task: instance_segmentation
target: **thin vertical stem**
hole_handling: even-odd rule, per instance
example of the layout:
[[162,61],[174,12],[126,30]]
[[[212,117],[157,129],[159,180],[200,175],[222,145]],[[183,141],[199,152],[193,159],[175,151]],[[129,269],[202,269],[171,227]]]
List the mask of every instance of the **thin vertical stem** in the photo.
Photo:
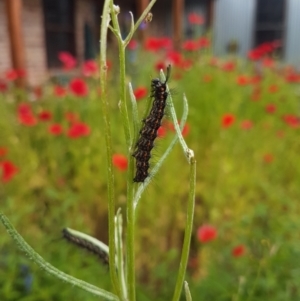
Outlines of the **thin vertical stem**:
[[196,176],[196,161],[193,155],[193,151],[190,151],[190,188],[188,201],[187,208],[187,216],[184,240],[182,251],[180,264],[174,293],[172,301],[179,301],[180,297],[183,286],[186,269],[188,260],[192,230],[194,213],[194,208],[195,204],[194,200],[195,198]]
[[188,301],[192,301],[191,293],[190,292],[188,283],[185,281],[184,284],[186,299]]
[[[127,142],[127,146],[129,146],[128,166],[127,181],[127,210],[126,214],[127,220],[127,227],[126,254],[127,258],[126,263],[127,279],[128,297],[130,301],[135,301],[135,252],[134,243],[135,227],[134,192],[134,184],[133,180],[134,172],[134,160],[132,156],[132,140],[130,136],[126,138]],[[126,101],[125,96],[126,92],[125,81],[125,47],[120,49],[120,71],[121,73],[120,78],[122,82],[122,90],[124,87],[124,102]],[[128,116],[126,104],[125,103],[124,108],[126,108],[126,115],[128,120]],[[128,122],[128,133],[129,131],[129,120]],[[126,130],[125,135],[126,137]]]
[[127,295],[127,287],[125,279],[124,264],[123,248],[122,237],[122,225],[123,221],[120,207],[115,218],[116,224],[116,228],[117,256],[117,260],[119,283],[120,283],[123,300],[128,300]]
[[[113,11],[112,16],[112,20],[118,42],[119,53],[120,73],[120,108],[125,135],[126,142],[128,149],[128,162],[127,185],[127,210],[126,215],[127,219],[126,252],[126,263],[127,281],[128,299],[131,301],[135,301],[135,254],[134,243],[135,225],[134,190],[133,176],[134,172],[134,161],[132,155],[131,156],[132,151],[133,143],[130,131],[130,126],[127,107],[126,98],[126,70],[125,53],[126,45],[122,40],[119,32],[118,31],[119,26],[117,20],[116,15]],[[111,12],[112,10],[112,6],[111,4]]]
[[107,31],[110,20],[110,15],[109,11],[110,5],[111,0],[105,0],[103,8],[102,20],[101,25],[100,32],[101,30],[100,39],[100,67],[101,65],[100,74],[101,96],[102,109],[104,122],[104,133],[106,145],[107,165],[108,193],[108,207],[109,229],[109,256],[110,276],[114,289],[120,297],[120,288],[116,272],[115,259],[115,224],[114,220],[115,216],[115,203],[114,180],[114,176],[112,164],[112,150],[111,133],[111,129],[108,104],[107,97],[107,66],[106,62],[107,40]]

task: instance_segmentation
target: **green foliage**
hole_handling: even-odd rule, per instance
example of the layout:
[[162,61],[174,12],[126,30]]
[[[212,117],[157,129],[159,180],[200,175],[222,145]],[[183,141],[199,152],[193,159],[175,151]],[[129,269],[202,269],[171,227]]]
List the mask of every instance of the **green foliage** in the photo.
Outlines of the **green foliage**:
[[[173,65],[171,84],[179,91],[175,101],[180,117],[181,103],[181,91],[185,91],[189,101],[190,111],[188,122],[190,130],[186,137],[187,142],[197,155],[198,175],[197,181],[195,226],[189,271],[189,286],[194,300],[298,300],[300,296],[298,286],[300,275],[298,232],[300,225],[298,214],[300,194],[299,129],[288,126],[282,119],[283,115],[299,113],[299,100],[296,94],[296,85],[286,82],[282,73],[263,68],[263,78],[259,84],[238,85],[236,81],[241,74],[253,76],[253,65],[238,60],[235,71],[227,72],[216,66],[211,66],[209,54],[193,59],[193,66],[187,71]],[[18,101],[13,88],[0,95],[0,124],[1,146],[8,148],[7,159],[13,161],[20,171],[10,182],[0,184],[1,210],[10,216],[15,227],[45,259],[64,271],[101,287],[109,288],[109,272],[94,258],[59,239],[61,229],[66,226],[91,234],[107,243],[107,215],[105,153],[101,113],[95,81],[89,79],[90,92],[88,97],[76,97],[69,94],[61,99],[52,95],[53,84],[47,83],[43,88],[43,96],[35,102],[29,102],[30,94],[24,94],[22,101]],[[166,161],[163,167],[139,204],[136,232],[136,265],[139,288],[137,294],[138,300],[167,300],[171,297],[177,271],[176,262],[180,253],[185,221],[184,215],[188,190],[188,167],[185,163],[178,145]],[[0,290],[1,300],[91,300],[95,299],[42,273],[19,253],[1,227],[0,234],[1,255],[0,267]],[[114,66],[109,72],[109,92],[113,146],[113,153],[127,154],[118,106],[118,92],[114,89],[117,81]],[[71,140],[65,133],[55,137],[48,132],[48,126],[53,122],[61,123],[65,130],[70,126],[64,115],[70,111],[77,113],[81,120],[91,127],[90,135]],[[158,73],[152,68],[157,58],[141,51],[138,58],[143,64],[129,69],[134,87],[150,85],[149,76]],[[52,120],[48,122],[38,122],[35,126],[29,127],[19,124],[16,111],[20,102],[30,103],[35,116],[44,109],[52,112]],[[197,228],[206,222],[216,227],[218,235],[214,241],[202,243],[197,240]],[[116,184],[117,206],[124,207],[126,191],[125,172],[116,169]],[[173,137],[172,131],[168,130],[166,136],[158,142],[155,151],[158,158]],[[222,127],[222,117],[229,113],[236,117],[234,123],[227,128]],[[232,256],[232,249],[238,245],[244,245],[246,252],[239,257]],[[251,97],[256,85],[260,87],[259,100],[254,101]],[[33,278],[30,292],[26,291],[25,280],[28,275]],[[246,130],[240,127],[243,120],[251,120],[253,126]],[[276,107],[275,113],[267,113],[265,107],[272,102]],[[269,91],[270,85],[278,85],[278,91],[273,93]],[[144,99],[137,103],[142,116]],[[176,81],[177,74],[182,77]]]

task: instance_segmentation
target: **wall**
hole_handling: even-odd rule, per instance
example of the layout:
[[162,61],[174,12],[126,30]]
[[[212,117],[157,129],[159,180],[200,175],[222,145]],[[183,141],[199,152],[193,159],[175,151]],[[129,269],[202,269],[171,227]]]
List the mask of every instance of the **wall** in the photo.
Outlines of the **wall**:
[[34,86],[43,83],[47,78],[46,53],[45,48],[44,25],[42,5],[42,0],[23,0],[23,12],[22,16],[23,22],[23,29],[25,49],[25,54],[28,77],[29,84]]
[[4,2],[4,0],[0,0],[0,77],[1,79],[3,73],[8,69],[11,67],[11,57],[10,52],[9,39],[7,27],[6,10]]
[[285,59],[287,63],[295,65],[300,67],[300,33],[299,35],[300,27],[300,14],[299,16],[300,8],[300,0],[287,0],[286,19],[286,28],[285,51]]
[[214,19],[213,34],[213,39],[214,53],[217,55],[222,55],[226,54],[228,44],[233,40],[237,41],[239,48],[238,54],[242,56],[246,56],[248,50],[252,48],[253,42],[254,16],[255,10],[255,0],[216,0],[215,3]]
[[[34,86],[43,82],[47,76],[45,51],[44,50],[44,44],[43,17],[41,4],[41,0],[23,0],[22,21],[23,38],[25,49],[25,57],[26,69],[28,77],[28,81],[29,85]],[[11,53],[6,12],[5,2],[4,0],[0,0],[0,79],[7,70],[12,68]]]
[[[25,51],[26,69],[28,77],[28,82],[30,86],[36,86],[44,83],[53,72],[47,68],[44,25],[42,0],[23,0],[22,21],[22,26]],[[99,18],[99,24],[95,24],[95,11],[92,0],[76,0],[75,5],[75,12],[76,48],[77,58],[80,65],[84,60],[85,43],[84,42],[84,26],[87,22],[93,29],[100,24],[100,15]],[[5,0],[0,0],[0,79],[4,75],[5,71],[12,68],[11,56],[5,5]]]

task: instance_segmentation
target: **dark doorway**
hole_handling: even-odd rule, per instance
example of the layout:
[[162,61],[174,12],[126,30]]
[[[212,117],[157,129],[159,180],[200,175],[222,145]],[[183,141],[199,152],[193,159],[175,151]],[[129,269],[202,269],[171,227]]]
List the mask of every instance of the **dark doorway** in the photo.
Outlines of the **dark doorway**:
[[256,7],[256,26],[254,35],[255,46],[259,45],[265,42],[269,42],[271,41],[278,40],[282,41],[284,36],[285,18],[285,12],[286,0],[257,0]]
[[74,14],[74,0],[43,0],[43,5],[45,25],[46,48],[47,54],[47,63],[49,68],[60,67],[61,63],[58,59],[58,53],[61,51],[66,51],[70,53],[75,56],[75,37]]

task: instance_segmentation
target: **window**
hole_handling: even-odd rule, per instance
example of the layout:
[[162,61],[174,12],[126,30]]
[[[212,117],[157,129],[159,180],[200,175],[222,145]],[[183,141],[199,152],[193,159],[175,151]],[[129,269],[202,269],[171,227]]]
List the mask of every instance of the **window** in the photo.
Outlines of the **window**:
[[75,56],[75,39],[74,16],[74,0],[43,0],[43,5],[45,25],[46,48],[47,56],[47,63],[49,68],[54,67],[59,67],[62,65],[58,59],[58,53],[61,51],[67,51]]
[[257,0],[256,22],[255,41],[255,46],[265,42],[269,42],[275,40],[282,40],[284,33],[284,24],[285,4],[285,0]]

